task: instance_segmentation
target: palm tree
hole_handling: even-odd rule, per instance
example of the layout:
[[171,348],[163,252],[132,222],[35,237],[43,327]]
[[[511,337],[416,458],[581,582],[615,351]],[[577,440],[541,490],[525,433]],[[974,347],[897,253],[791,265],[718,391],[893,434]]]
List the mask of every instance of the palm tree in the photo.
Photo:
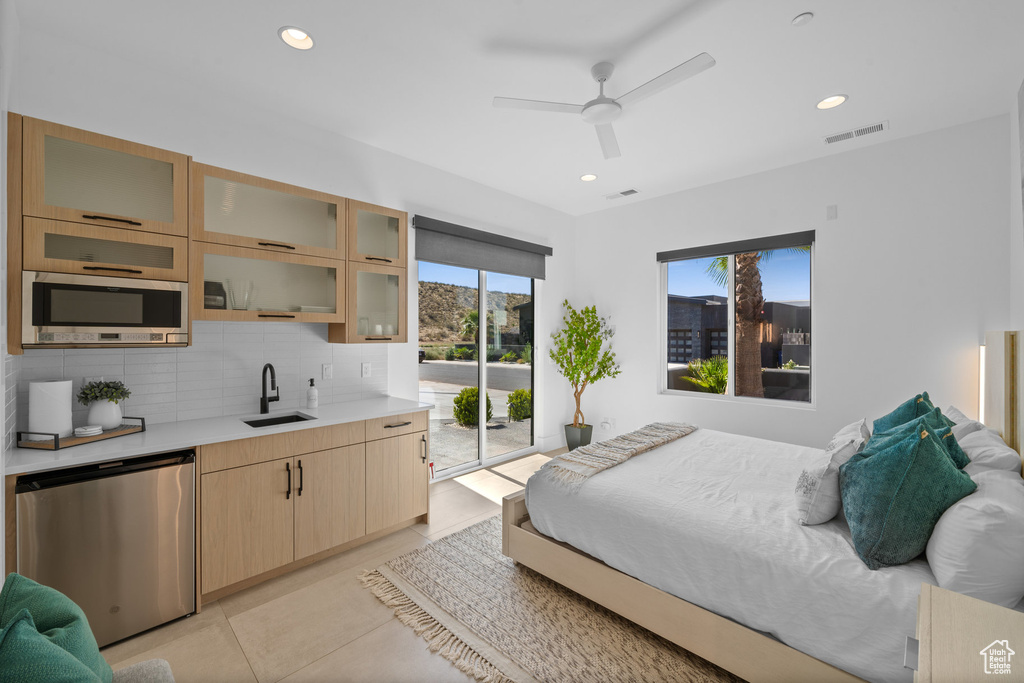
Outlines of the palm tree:
[[[735,255],[735,310],[736,314],[735,337],[735,396],[765,397],[761,374],[760,325],[762,317],[764,302],[760,269],[760,263],[770,259],[775,250],[766,250]],[[728,281],[728,257],[721,256],[713,259],[706,269],[708,276],[718,285],[724,287]],[[810,246],[790,247],[790,252],[805,253],[810,251]]]

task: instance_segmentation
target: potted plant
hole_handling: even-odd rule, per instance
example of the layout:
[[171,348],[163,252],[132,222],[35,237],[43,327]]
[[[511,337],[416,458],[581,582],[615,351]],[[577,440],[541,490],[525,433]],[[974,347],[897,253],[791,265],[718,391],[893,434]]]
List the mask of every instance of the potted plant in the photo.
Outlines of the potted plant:
[[131,391],[120,381],[106,381],[101,380],[85,383],[76,397],[78,402],[89,407],[89,411],[87,419],[89,425],[98,425],[107,430],[114,429],[121,425],[122,419],[122,413],[119,401],[129,398]]
[[[614,377],[621,373],[610,344],[613,332],[604,319],[597,315],[595,305],[576,311],[567,300],[564,300],[563,328],[552,334],[553,346],[549,352],[550,357],[572,386],[576,405],[572,425],[565,425],[566,442],[570,450],[589,443],[592,435],[593,426],[585,424],[584,417],[580,404],[583,392],[591,384],[607,377]],[[608,348],[603,348],[605,340],[609,341]]]

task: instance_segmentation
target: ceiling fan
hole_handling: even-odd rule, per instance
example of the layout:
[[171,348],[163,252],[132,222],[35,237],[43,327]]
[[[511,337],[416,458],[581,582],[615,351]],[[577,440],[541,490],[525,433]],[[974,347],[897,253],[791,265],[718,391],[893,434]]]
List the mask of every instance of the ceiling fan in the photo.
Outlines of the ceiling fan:
[[715,59],[706,53],[702,53],[617,98],[610,98],[604,95],[604,85],[613,73],[614,65],[609,62],[600,62],[591,67],[591,76],[599,83],[600,89],[598,97],[582,105],[503,97],[494,97],[493,106],[498,107],[577,114],[586,122],[594,125],[605,159],[617,158],[621,155],[617,140],[611,124],[621,115],[623,107],[636,103],[715,65]]

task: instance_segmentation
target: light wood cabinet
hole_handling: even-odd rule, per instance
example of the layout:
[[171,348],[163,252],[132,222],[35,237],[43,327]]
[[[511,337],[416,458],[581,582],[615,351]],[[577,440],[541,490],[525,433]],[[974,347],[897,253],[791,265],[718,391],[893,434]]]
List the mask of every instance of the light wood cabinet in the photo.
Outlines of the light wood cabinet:
[[293,560],[294,512],[290,484],[293,476],[294,458],[278,460],[201,475],[202,592],[207,593],[282,566]]
[[365,432],[366,440],[370,441],[417,432],[428,431],[428,413],[424,411],[408,413],[387,417],[365,420]]
[[[270,253],[262,250],[193,241],[191,257],[190,304],[194,319],[274,322],[338,322],[344,320],[346,303],[344,292],[346,262],[312,256]],[[207,299],[210,290],[219,295]]]
[[429,497],[428,443],[425,431],[411,434],[367,442],[366,447],[366,533],[372,533],[399,523],[404,520],[428,513]]
[[23,213],[28,216],[182,236],[188,235],[188,159],[185,155],[40,120],[23,117]]
[[332,325],[327,333],[330,342],[364,343],[404,343],[408,340],[407,319],[407,284],[405,268],[350,262],[348,268],[347,307],[348,313],[345,325]]
[[344,260],[346,255],[345,198],[229,170],[192,163],[192,202],[191,235],[194,240],[259,249],[278,253],[307,255]]
[[23,266],[25,270],[99,275],[153,280],[188,281],[188,238],[117,228],[112,228],[26,217],[24,221],[23,253]]
[[295,536],[294,559],[300,559],[343,544],[365,535],[365,445],[351,446],[295,456],[298,479],[295,501]]
[[405,268],[407,264],[407,229],[408,216],[406,212],[349,199],[347,203],[349,244],[348,249],[349,260]]

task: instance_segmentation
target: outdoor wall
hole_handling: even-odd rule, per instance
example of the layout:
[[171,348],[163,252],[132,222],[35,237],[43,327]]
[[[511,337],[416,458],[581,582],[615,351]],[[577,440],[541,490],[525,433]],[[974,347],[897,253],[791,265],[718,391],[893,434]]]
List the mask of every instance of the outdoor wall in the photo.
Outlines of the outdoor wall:
[[[17,85],[11,94],[10,109],[19,113],[189,154],[197,161],[404,210],[545,244],[555,248],[547,267],[552,274],[571,272],[571,217],[428,166],[340,136],[287,120],[233,89],[231,83],[185,81],[147,64],[145,55],[121,55],[22,27]],[[409,343],[388,345],[386,361],[389,393],[400,397],[417,397],[417,352],[414,332]],[[539,287],[541,297],[560,301],[567,276],[555,276]],[[416,270],[414,261],[409,270],[409,329],[416,330]],[[537,395],[562,391],[554,388],[560,378],[538,367]],[[541,438],[559,436],[561,425],[549,425],[539,418],[536,432]],[[548,339],[552,317],[541,312],[537,319],[538,339]],[[414,254],[415,238],[410,238],[410,255]]]
[[[615,347],[624,372],[587,390],[583,406],[589,418],[613,417],[619,433],[655,420],[680,420],[709,428],[822,447],[840,427],[862,417],[876,418],[918,391],[927,390],[939,406],[956,405],[973,417],[978,411],[978,347],[987,329],[1004,329],[1010,322],[1010,257],[1007,246],[1011,202],[1007,172],[1010,162],[1009,116],[1002,116],[868,147],[582,217],[578,222],[576,305],[594,304],[616,326]],[[659,271],[655,252],[814,229],[816,234],[813,268],[813,405],[658,394],[661,363]],[[838,220],[826,221],[826,206],[838,207]],[[1015,241],[1021,239],[1019,224],[1013,231]]]

